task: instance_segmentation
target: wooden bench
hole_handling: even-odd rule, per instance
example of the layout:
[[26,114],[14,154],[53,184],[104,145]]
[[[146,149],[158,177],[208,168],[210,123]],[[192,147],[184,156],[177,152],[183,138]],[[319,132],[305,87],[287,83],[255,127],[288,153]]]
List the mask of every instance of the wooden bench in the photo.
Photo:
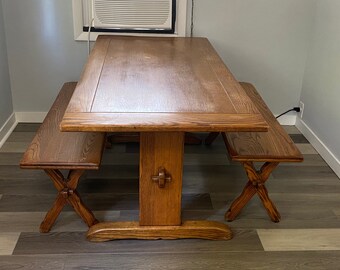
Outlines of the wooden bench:
[[[290,137],[282,127],[266,105],[254,86],[248,83],[240,83],[249,97],[250,97],[269,125],[269,132],[228,132],[222,134],[231,159],[242,163],[247,174],[249,180],[242,193],[232,204],[229,210],[226,212],[225,217],[228,221],[233,221],[250,199],[257,193],[260,198],[272,221],[275,222],[280,222],[280,215],[274,204],[269,198],[267,189],[264,184],[269,177],[273,170],[277,167],[280,162],[303,162],[303,156],[293,142]],[[265,162],[260,169],[255,169],[254,162]],[[211,138],[215,135],[210,135],[210,140]]]
[[[51,209],[49,210],[40,226],[40,232],[49,232],[60,213],[62,209],[67,203],[71,205],[77,213],[89,227],[98,222],[91,211],[84,205],[76,189],[80,178],[83,174],[85,170],[94,170],[98,169],[100,164],[103,150],[105,143],[105,133],[67,132],[60,132],[59,126],[67,106],[76,86],[76,81],[69,83],[65,83],[51,108],[24,155],[20,163],[20,167],[24,169],[43,169],[52,180],[54,185],[58,191],[58,194]],[[66,178],[60,170],[70,170]]]

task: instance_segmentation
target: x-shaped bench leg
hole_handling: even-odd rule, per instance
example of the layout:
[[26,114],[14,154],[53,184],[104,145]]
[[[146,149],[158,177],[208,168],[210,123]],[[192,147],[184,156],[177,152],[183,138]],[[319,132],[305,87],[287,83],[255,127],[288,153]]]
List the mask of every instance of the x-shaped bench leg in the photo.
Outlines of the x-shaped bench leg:
[[246,171],[249,180],[240,196],[234,201],[229,209],[225,215],[225,219],[229,221],[233,221],[235,219],[242,209],[256,193],[257,193],[261,200],[270,217],[273,222],[279,222],[281,217],[278,211],[273,203],[268,196],[268,192],[264,184],[267,180],[274,169],[278,166],[279,162],[267,162],[262,166],[260,170],[256,170],[254,166],[253,162],[243,162],[243,165]]
[[49,210],[40,226],[40,232],[44,233],[49,232],[56,220],[64,206],[68,203],[73,207],[75,211],[83,220],[89,227],[97,223],[99,223],[91,211],[85,206],[80,197],[76,189],[81,175],[85,172],[82,170],[70,170],[67,179],[65,179],[62,173],[58,170],[52,169],[44,170],[49,176],[52,179],[53,183],[58,191],[58,194],[51,209]]

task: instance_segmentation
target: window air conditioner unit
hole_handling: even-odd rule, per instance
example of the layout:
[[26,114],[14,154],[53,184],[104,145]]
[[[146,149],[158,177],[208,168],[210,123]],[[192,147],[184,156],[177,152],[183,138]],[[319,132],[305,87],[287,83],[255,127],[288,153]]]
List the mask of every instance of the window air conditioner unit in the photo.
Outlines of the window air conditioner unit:
[[170,30],[174,29],[174,26],[176,14],[176,0],[92,0],[93,27],[96,29],[110,29],[138,31],[147,31]]

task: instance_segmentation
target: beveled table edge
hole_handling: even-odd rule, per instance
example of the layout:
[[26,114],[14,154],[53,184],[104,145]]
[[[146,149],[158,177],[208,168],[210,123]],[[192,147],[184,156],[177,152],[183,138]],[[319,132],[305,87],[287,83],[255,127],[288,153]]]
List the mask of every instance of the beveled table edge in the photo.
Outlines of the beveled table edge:
[[74,113],[66,112],[60,126],[61,131],[114,132],[170,132],[174,131],[197,132],[223,132],[240,131],[267,132],[269,127],[263,118],[261,114],[230,114],[180,113]]

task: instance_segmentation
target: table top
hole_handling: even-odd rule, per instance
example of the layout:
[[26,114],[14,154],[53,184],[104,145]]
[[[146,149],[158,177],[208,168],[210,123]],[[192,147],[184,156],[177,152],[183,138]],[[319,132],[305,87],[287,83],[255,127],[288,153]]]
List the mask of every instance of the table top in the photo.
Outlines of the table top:
[[266,131],[268,127],[267,123],[206,38],[131,37],[117,36],[99,36],[92,51],[61,123],[61,131],[68,131],[141,132],[156,131]]

